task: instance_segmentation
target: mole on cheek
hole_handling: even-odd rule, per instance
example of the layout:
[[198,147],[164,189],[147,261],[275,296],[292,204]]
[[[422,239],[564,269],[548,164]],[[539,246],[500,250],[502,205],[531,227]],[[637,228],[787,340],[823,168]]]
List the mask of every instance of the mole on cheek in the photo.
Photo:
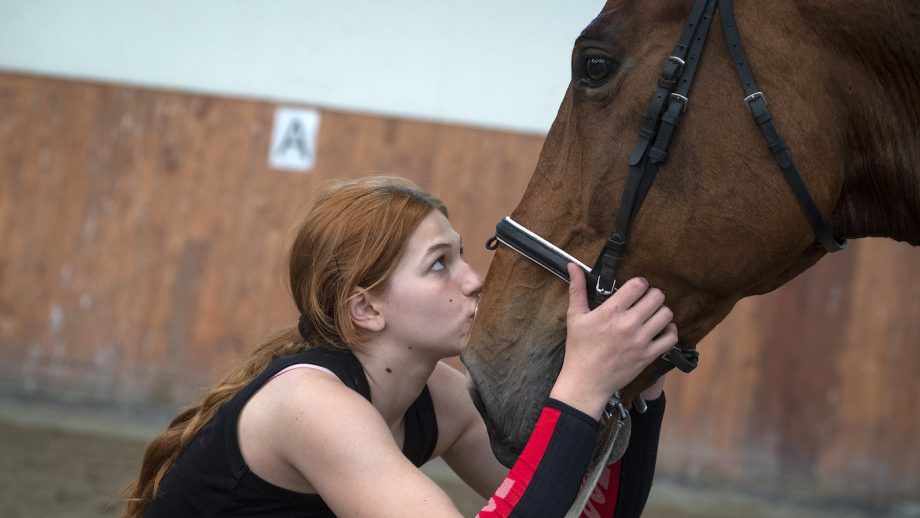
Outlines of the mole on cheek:
[[392,373],[392,369],[388,367],[386,368],[385,369],[387,373]]

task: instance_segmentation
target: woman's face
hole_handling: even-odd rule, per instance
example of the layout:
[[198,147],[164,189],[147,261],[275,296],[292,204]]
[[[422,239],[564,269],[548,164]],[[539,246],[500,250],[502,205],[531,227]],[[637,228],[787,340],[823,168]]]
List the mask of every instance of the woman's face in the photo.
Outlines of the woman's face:
[[433,210],[420,224],[409,239],[406,248],[378,302],[378,310],[383,314],[385,321],[384,331],[401,343],[421,353],[428,352],[439,358],[457,355],[467,342],[478,302],[483,280],[462,257],[461,239],[444,215]]

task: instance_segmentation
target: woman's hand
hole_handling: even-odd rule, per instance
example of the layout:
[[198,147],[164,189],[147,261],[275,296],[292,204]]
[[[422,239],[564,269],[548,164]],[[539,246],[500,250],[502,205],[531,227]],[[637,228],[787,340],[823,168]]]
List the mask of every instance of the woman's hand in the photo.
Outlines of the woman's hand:
[[597,419],[611,395],[631,381],[649,364],[677,343],[677,329],[672,322],[673,314],[664,303],[664,294],[656,288],[650,288],[647,281],[641,278],[630,279],[613,295],[592,312],[588,307],[584,274],[576,265],[568,264],[570,281],[566,349],[562,368],[550,396],[574,407]]

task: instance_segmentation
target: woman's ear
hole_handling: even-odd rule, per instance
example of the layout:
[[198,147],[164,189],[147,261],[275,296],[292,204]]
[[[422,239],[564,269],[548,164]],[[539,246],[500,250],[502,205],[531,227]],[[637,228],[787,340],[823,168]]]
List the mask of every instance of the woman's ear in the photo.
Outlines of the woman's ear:
[[367,331],[376,332],[382,331],[385,327],[385,320],[383,316],[375,307],[375,299],[365,288],[354,288],[349,299],[349,314],[354,324],[359,328]]

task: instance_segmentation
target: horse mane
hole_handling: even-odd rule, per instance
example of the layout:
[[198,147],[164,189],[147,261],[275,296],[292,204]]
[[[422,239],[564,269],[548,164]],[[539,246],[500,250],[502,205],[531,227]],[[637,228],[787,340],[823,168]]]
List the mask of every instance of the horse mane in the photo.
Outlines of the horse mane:
[[845,161],[847,169],[841,197],[833,219],[834,227],[847,228],[849,237],[888,237],[920,246],[920,102],[920,12],[920,0],[864,3],[851,9],[849,4],[832,9],[800,8],[811,22],[816,34],[841,57],[838,75],[840,91],[835,93],[847,112]]

